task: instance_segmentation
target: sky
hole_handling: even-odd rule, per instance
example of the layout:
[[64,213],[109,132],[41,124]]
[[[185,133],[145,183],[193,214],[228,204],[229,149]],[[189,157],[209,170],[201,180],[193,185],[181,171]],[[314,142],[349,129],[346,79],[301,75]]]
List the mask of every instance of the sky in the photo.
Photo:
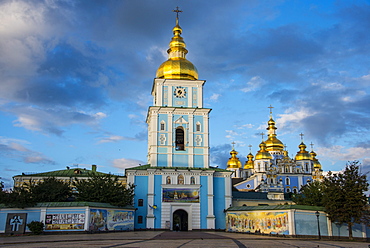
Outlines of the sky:
[[210,141],[211,165],[225,168],[233,142],[243,164],[249,151],[255,154],[262,139],[260,133],[265,132],[270,113],[269,105],[273,106],[272,114],[277,126],[277,136],[286,146],[292,158],[298,151],[302,133],[307,150],[311,150],[311,142],[324,171],[341,171],[348,161],[358,160],[362,163],[361,171],[366,174],[370,169],[370,1],[301,0],[216,0],[210,1],[188,0],[104,0],[0,0],[0,177],[7,187],[13,186],[12,176],[24,173],[60,170],[67,166],[91,169],[91,164],[96,164],[101,172],[123,174],[125,168],[147,163],[147,126],[145,121],[148,108],[153,102],[151,90],[157,67],[168,58],[166,51],[171,38],[176,16],[172,10],[178,6],[183,11],[179,17],[182,35],[189,51],[187,58],[197,67],[200,80],[207,80],[204,89],[204,107],[212,109],[210,116]]

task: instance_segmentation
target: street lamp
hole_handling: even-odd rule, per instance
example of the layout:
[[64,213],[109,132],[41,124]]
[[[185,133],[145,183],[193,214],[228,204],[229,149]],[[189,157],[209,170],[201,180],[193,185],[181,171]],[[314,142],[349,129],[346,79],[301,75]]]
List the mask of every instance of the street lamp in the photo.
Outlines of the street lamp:
[[321,238],[320,227],[319,218],[320,214],[317,210],[315,213],[315,214],[317,218],[318,233],[318,236],[320,240]]

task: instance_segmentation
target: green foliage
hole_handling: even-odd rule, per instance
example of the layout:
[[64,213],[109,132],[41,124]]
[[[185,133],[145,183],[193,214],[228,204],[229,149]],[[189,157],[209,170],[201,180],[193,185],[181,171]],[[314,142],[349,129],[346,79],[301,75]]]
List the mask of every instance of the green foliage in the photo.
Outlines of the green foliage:
[[30,207],[34,206],[36,202],[33,200],[31,194],[27,189],[23,188],[17,188],[8,192],[4,192],[4,193],[0,198],[0,203],[3,203],[5,206],[10,207],[21,208]]
[[34,202],[60,202],[67,201],[67,199],[72,193],[71,194],[71,189],[69,184],[63,181],[57,179],[53,177],[49,177],[51,178],[46,178],[44,181],[37,184],[31,183],[29,186],[29,190],[32,196]]
[[127,185],[127,188],[118,181],[118,177],[110,174],[105,176],[93,174],[91,174],[87,180],[78,180],[76,179],[75,183],[76,191],[78,192],[76,195],[78,201],[85,201],[98,202],[109,203],[116,206],[127,206],[133,204],[134,189],[134,185]]
[[363,222],[363,217],[365,213],[367,205],[367,198],[364,193],[364,192],[368,190],[368,185],[366,175],[359,173],[359,161],[354,161],[352,162],[348,162],[343,173],[334,174],[330,172],[328,176],[324,179],[323,196],[324,194],[323,203],[329,218],[334,222],[340,224],[347,223],[349,230],[349,238],[352,239],[352,227],[355,223],[359,223]]
[[315,181],[313,182],[305,185],[301,188],[300,193],[293,196],[293,202],[294,202],[299,205],[319,206],[323,206],[323,183],[319,181]]
[[38,235],[42,233],[43,233],[44,225],[42,222],[37,221],[33,221],[29,223],[28,222],[27,226],[32,233],[36,235]]

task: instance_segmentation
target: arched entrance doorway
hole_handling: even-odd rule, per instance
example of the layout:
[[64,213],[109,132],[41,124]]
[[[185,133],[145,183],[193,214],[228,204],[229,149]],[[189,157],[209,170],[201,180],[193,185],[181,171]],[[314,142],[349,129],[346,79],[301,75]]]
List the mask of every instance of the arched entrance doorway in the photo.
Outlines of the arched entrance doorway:
[[173,214],[173,230],[176,230],[176,225],[178,224],[180,231],[188,231],[188,214],[185,210],[179,209],[181,210],[176,210]]

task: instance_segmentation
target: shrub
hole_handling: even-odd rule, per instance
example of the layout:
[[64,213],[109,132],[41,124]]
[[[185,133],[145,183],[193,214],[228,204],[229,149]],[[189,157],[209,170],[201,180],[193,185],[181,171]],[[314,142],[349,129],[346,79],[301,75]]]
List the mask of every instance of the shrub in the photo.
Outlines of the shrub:
[[29,223],[28,222],[27,226],[32,233],[36,235],[38,235],[42,233],[43,233],[44,225],[42,222],[37,221],[33,221]]

